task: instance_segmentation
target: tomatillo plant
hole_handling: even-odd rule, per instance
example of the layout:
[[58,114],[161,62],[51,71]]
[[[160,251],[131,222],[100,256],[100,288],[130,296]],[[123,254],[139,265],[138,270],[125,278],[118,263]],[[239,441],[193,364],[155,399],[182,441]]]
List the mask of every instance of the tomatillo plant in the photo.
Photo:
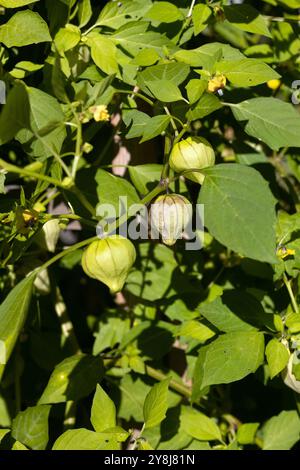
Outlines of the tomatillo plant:
[[0,4],[0,448],[4,450],[198,450],[299,449],[300,425],[300,275],[300,210],[299,23],[299,0],[275,0],[262,2],[125,0],[119,1],[71,0],[4,0]]

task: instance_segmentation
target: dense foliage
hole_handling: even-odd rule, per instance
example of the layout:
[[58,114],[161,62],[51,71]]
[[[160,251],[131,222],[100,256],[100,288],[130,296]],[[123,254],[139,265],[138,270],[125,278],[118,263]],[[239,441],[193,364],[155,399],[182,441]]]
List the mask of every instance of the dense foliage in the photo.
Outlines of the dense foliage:
[[[159,1],[145,0],[0,0],[0,100],[3,105],[0,116],[0,300],[0,445],[1,449],[290,449],[300,444],[300,276],[300,183],[299,51],[300,45],[299,0],[270,0],[246,2],[190,0]],[[139,202],[145,204],[161,237],[144,236],[134,240],[111,236],[119,226],[134,220]],[[196,238],[203,249],[187,249],[187,233],[171,233],[164,217],[166,207],[181,222],[192,215]],[[119,220],[106,220],[102,204],[112,204]],[[119,206],[119,197],[127,197],[127,210]],[[156,216],[152,204],[155,199],[160,205]],[[198,218],[203,207],[205,218]],[[192,203],[192,214],[186,208]]]

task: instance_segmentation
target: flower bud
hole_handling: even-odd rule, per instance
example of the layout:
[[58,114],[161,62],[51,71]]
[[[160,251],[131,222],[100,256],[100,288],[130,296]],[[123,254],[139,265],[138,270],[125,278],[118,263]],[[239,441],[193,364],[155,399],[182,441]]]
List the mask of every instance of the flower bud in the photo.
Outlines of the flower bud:
[[[201,137],[188,137],[188,138],[177,143],[171,151],[169,163],[171,168],[178,173],[191,169],[195,169],[200,170],[214,165],[215,161],[215,154],[213,149],[207,140]],[[192,172],[185,173],[185,177],[195,182],[202,184],[206,175],[199,172]]]
[[169,195],[165,195],[159,196],[151,207],[151,226],[161,234],[163,242],[170,247],[175,244],[178,238],[181,238],[182,233],[192,217],[192,204],[184,197],[177,194],[171,194]]
[[129,272],[136,259],[136,254],[134,246],[131,241],[118,235],[114,235],[103,239],[92,242],[85,250],[82,257],[82,265],[83,269],[88,276],[102,282],[108,286],[111,293],[116,293],[122,290]]
[[43,226],[41,230],[36,239],[37,243],[44,249],[54,254],[60,233],[61,230],[60,225],[60,221],[57,219],[51,219],[46,222]]

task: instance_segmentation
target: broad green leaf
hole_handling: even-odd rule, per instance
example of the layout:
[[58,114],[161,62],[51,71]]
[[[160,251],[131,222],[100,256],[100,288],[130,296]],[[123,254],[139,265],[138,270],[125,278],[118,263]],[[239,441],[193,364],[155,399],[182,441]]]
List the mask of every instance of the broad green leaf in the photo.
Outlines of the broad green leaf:
[[198,101],[206,90],[207,88],[208,82],[204,80],[196,79],[191,79],[186,86],[187,93],[190,104],[193,104]]
[[93,400],[91,411],[91,422],[96,432],[106,431],[105,430],[116,426],[116,408],[114,403],[111,399],[102,388],[98,383],[96,390]]
[[16,83],[8,95],[7,101],[3,108],[2,112],[0,116],[0,144],[2,145],[14,138],[14,137],[19,131],[21,129],[25,127],[28,128],[30,127],[29,116],[29,105],[28,98],[25,87],[20,83]]
[[18,413],[17,417],[13,420],[12,427],[12,437],[24,444],[31,449],[36,450],[44,450],[47,445],[49,437],[48,430],[48,419],[51,407],[50,405],[37,405],[39,406],[29,407],[24,411]]
[[19,61],[9,73],[12,77],[19,79],[23,79],[24,77],[41,69],[44,67],[44,64],[38,64],[28,61]]
[[95,179],[97,184],[97,193],[99,200],[99,207],[101,207],[101,204],[109,204],[113,205],[116,211],[116,214],[119,214],[119,205],[120,201],[119,198],[122,197],[127,198],[127,204],[128,208],[132,205],[140,202],[139,198],[134,187],[126,180],[124,178],[115,176],[105,170],[99,169],[97,171]]
[[147,31],[149,23],[142,21],[135,21],[127,23],[123,26],[112,35],[109,37],[112,39],[123,49],[133,56],[145,48],[154,49],[158,54],[162,55],[165,47],[167,47],[171,52],[176,50],[177,48],[174,43],[165,36],[155,31]]
[[47,24],[39,14],[30,10],[26,10],[15,13],[8,22],[0,27],[0,40],[6,47],[20,47],[28,45],[51,41],[51,36],[50,36]]
[[264,337],[262,333],[256,332],[244,332],[240,331],[221,335],[215,340],[207,346],[201,347],[194,372],[193,396],[198,396],[199,391],[210,385],[229,383],[240,380],[251,373],[255,372],[259,366],[263,363],[264,357]]
[[300,115],[292,105],[275,98],[269,97],[261,97],[244,101],[238,104],[232,105],[232,110],[235,117],[238,121],[245,121],[245,131],[250,135],[266,143],[271,149],[276,150],[284,146],[300,147]]
[[217,334],[212,329],[202,323],[198,321],[192,320],[185,322],[180,326],[176,335],[186,337],[190,337],[195,339],[201,342],[205,342]]
[[[91,356],[84,354],[77,354],[66,359],[56,366],[40,399],[39,400],[39,404],[60,403],[72,400],[77,400],[89,394],[96,386],[103,376],[103,367],[101,359],[99,357]],[[83,376],[85,380],[81,380]]]
[[79,429],[69,430],[63,433],[55,442],[53,446],[52,450],[77,450],[75,451],[84,450],[120,450],[120,446],[114,438],[110,440],[105,436],[103,437],[101,433],[98,433],[82,428]]
[[171,81],[177,86],[184,82],[189,74],[190,70],[189,66],[182,63],[170,62],[165,64],[160,64],[149,67],[142,71],[138,73],[138,78],[137,78],[139,86],[143,87],[149,82],[159,81],[157,80]]
[[156,51],[152,49],[146,49],[148,48],[141,50],[134,58],[131,62],[132,64],[141,66],[145,67],[146,66],[150,66],[154,64],[158,61],[160,57]]
[[270,340],[266,347],[266,356],[270,371],[270,378],[272,379],[286,367],[289,360],[289,353],[286,347],[277,339],[273,338],[274,339]]
[[40,0],[1,0],[0,2],[0,6],[7,8],[17,8],[30,4],[35,3]]
[[237,440],[239,444],[245,445],[254,444],[255,440],[255,436],[258,428],[259,427],[259,423],[246,423],[239,426],[237,433]]
[[163,102],[173,102],[178,101],[183,99],[180,90],[177,85],[175,85],[172,81],[164,80],[156,80],[154,81],[147,81],[146,84],[148,88],[154,97],[159,100]]
[[89,0],[80,0],[79,3],[78,7],[78,11],[79,27],[81,28],[85,26],[89,21],[91,18],[93,13],[92,10],[91,5],[91,1]]
[[142,112],[135,109],[130,109],[128,110],[124,110],[123,115],[123,120],[128,130],[126,137],[128,139],[140,137],[142,136],[147,125],[151,118],[146,114]]
[[87,43],[91,48],[91,55],[93,60],[98,67],[104,72],[109,75],[113,75],[119,71],[118,64],[116,57],[116,47],[114,43],[111,39],[106,36],[100,35],[94,35],[89,37]]
[[129,174],[132,181],[135,187],[141,195],[145,195],[151,190],[159,183],[162,171],[162,164],[143,164],[145,165],[129,166]]
[[246,59],[248,58],[236,61],[222,61],[216,65],[218,72],[223,73],[230,81],[234,85],[243,87],[254,86],[267,82],[268,80],[277,79],[281,76],[271,68],[271,67],[257,59]]
[[162,1],[158,2],[155,2],[149,10],[145,13],[145,18],[146,18],[159,23],[172,23],[183,19],[183,15],[177,7],[169,2]]
[[201,119],[206,116],[221,108],[222,108],[222,104],[215,94],[208,93],[204,93],[201,97],[199,101],[191,108],[189,110],[186,115],[189,120],[193,121],[197,119]]
[[205,216],[205,224],[212,236],[229,248],[247,257],[271,263],[277,263],[276,251],[275,216],[275,200],[266,182],[254,168],[238,164],[220,164],[204,171],[206,176],[200,192],[199,203],[204,204]]
[[81,33],[79,28],[76,26],[71,24],[67,24],[65,27],[60,29],[57,33],[54,39],[55,45],[57,49],[60,53],[67,51],[74,48],[80,41],[81,37]]
[[168,407],[168,390],[170,379],[166,379],[154,385],[149,392],[146,397],[143,408],[143,412],[145,428],[150,428],[155,426],[161,423],[165,418]]
[[26,146],[27,151],[35,157],[46,158],[53,155],[53,151],[59,153],[66,135],[66,131],[63,124],[65,117],[59,102],[52,96],[36,88],[30,87],[26,87],[29,101],[30,117],[30,130],[22,130],[17,134],[16,139]]
[[283,411],[278,415],[273,417],[266,422],[263,428],[263,450],[289,450],[299,440],[300,436],[300,420],[297,411],[293,410],[289,411]]
[[170,122],[170,116],[166,115],[159,115],[151,118],[147,124],[143,133],[143,136],[140,142],[141,143],[152,139],[157,136],[162,134],[162,132],[166,129]]
[[24,279],[13,288],[0,306],[0,341],[4,343],[4,349],[5,357],[3,362],[0,361],[0,381],[4,371],[4,368],[12,352],[16,342],[25,322],[30,304],[34,279],[36,275],[31,275]]
[[224,6],[224,11],[227,19],[231,24],[240,29],[251,33],[263,35],[271,38],[271,34],[268,28],[266,21],[262,15],[254,8],[248,4],[244,4],[242,5],[236,5]]
[[127,23],[129,18],[132,21],[142,18],[144,13],[148,10],[151,3],[149,0],[124,0],[121,2],[109,2],[102,10],[96,22],[97,25],[104,26],[114,29],[117,29]]
[[201,441],[206,441],[215,440],[222,441],[220,430],[216,423],[213,420],[202,413],[192,408],[188,407],[182,407],[181,416],[180,418],[182,430],[192,437]]
[[265,313],[260,302],[252,295],[247,292],[240,290],[226,290],[222,296],[217,298],[211,302],[206,302],[199,307],[199,312],[211,323],[220,330],[227,333],[237,331],[252,331],[256,329],[272,323],[273,316]]
[[206,28],[207,24],[207,22],[212,13],[212,10],[206,5],[202,4],[199,4],[195,5],[192,12],[193,26],[194,30],[194,34],[197,35]]

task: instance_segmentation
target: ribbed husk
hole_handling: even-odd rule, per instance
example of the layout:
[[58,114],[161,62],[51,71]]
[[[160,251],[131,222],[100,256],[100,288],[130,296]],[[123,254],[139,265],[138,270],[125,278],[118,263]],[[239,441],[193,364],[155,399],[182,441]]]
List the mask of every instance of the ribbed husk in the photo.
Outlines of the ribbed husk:
[[[215,154],[213,149],[207,140],[201,137],[188,137],[188,138],[177,143],[173,148],[170,155],[169,163],[171,168],[175,171],[181,173],[190,169],[198,169],[200,170],[214,165],[215,161]],[[199,172],[188,172],[183,176],[193,181],[202,184],[206,175]]]
[[124,285],[130,269],[134,263],[136,258],[136,252],[134,246],[131,241],[118,235],[114,235],[103,239],[92,242],[85,250],[82,256],[82,266],[86,274],[90,277],[98,280],[107,285],[112,293],[116,293],[121,291]]
[[152,227],[156,228],[161,235],[164,243],[169,246],[174,245],[179,238],[192,217],[192,207],[190,202],[183,196],[176,194],[170,194],[168,195],[162,195],[157,198],[151,208],[151,221]]

